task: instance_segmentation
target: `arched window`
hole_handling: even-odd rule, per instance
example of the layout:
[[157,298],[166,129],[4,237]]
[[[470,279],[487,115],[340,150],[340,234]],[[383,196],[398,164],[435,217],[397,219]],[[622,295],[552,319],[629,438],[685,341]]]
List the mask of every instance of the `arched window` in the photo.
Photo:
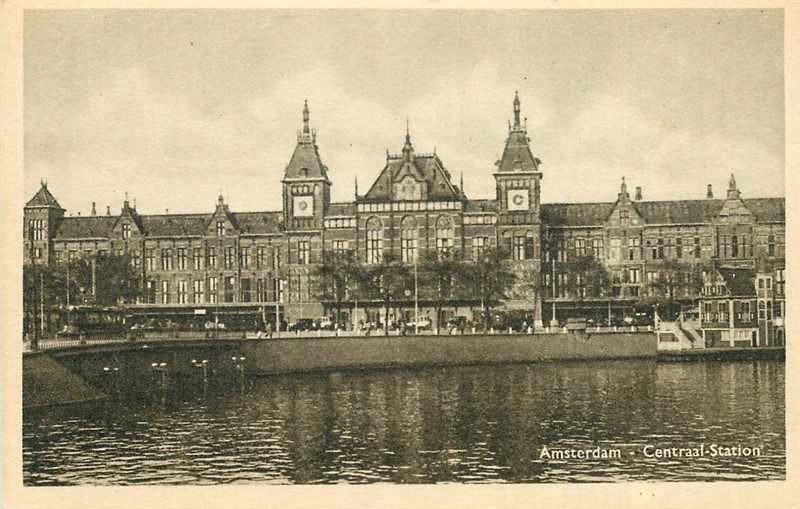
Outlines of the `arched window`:
[[454,230],[453,221],[451,217],[447,216],[439,216],[436,222],[435,227],[436,249],[441,253],[448,253],[453,246]]
[[414,217],[410,216],[407,216],[402,219],[400,227],[401,229],[400,237],[401,247],[401,259],[403,263],[411,263],[416,261],[417,257],[417,240],[418,236],[417,223]]
[[382,223],[378,217],[371,217],[366,224],[366,245],[367,263],[372,264],[380,263],[382,252]]

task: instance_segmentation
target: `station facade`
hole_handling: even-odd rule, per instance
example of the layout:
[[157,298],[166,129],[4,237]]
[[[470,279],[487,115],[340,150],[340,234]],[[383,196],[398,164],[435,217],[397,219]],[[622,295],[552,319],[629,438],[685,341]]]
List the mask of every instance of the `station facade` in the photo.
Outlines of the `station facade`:
[[[743,198],[732,174],[723,197],[715,198],[711,184],[698,192],[706,198],[686,200],[646,201],[639,186],[630,194],[623,176],[614,200],[591,203],[541,203],[542,163],[532,152],[526,126],[521,120],[520,99],[515,95],[506,143],[487,183],[496,186],[493,199],[469,199],[437,153],[416,153],[408,131],[400,153],[386,153],[384,165],[367,191],[346,202],[331,202],[332,172],[324,165],[305,104],[295,147],[281,180],[282,210],[236,213],[220,196],[212,211],[204,214],[142,214],[126,198],[118,212],[92,213],[86,216],[67,215],[45,183],[24,207],[24,250],[26,262],[56,265],[77,257],[107,253],[128,254],[141,277],[143,296],[127,306],[134,311],[155,316],[238,316],[257,321],[317,319],[330,313],[330,303],[321,302],[312,273],[327,251],[351,251],[365,264],[377,263],[386,252],[411,265],[425,249],[455,250],[471,261],[487,246],[502,246],[509,254],[508,265],[526,281],[510,291],[500,308],[526,310],[537,323],[590,313],[631,314],[651,281],[677,263],[749,270],[754,280],[769,281],[769,318],[764,312],[763,321],[785,317],[783,286],[785,265],[785,198]],[[611,287],[599,297],[567,283],[575,260],[590,254],[604,265],[611,276]],[[381,304],[362,302],[348,321],[371,321]],[[448,315],[470,316],[479,303],[461,301],[445,309]],[[414,306],[411,301],[399,304],[406,314]],[[432,308],[422,303],[423,312],[432,316]]]

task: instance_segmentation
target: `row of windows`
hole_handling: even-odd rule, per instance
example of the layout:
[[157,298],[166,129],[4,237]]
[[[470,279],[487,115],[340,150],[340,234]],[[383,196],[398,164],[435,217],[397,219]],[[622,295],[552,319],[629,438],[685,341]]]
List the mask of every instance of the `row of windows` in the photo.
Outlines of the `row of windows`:
[[42,219],[33,219],[29,221],[29,239],[34,240],[45,240],[45,221]]
[[453,201],[448,201],[440,202],[403,202],[381,203],[372,203],[358,204],[358,212],[378,212],[401,211],[418,211],[441,210],[460,210],[462,205],[461,202]]
[[491,225],[496,223],[496,216],[490,215],[465,215],[463,218],[464,224],[469,225]]
[[232,276],[222,278],[222,291],[219,292],[218,277],[210,277],[206,279],[186,280],[176,280],[174,291],[171,282],[167,280],[161,280],[159,285],[156,280],[147,280],[145,287],[145,302],[152,304],[158,303],[163,304],[207,304],[241,302],[274,302],[277,295],[278,301],[283,301],[285,285],[283,281],[273,278],[268,279],[262,278],[256,279],[254,286],[252,280],[248,278],[241,278],[239,287],[238,298],[236,300],[236,279]]
[[323,222],[326,228],[356,228],[356,218],[337,218],[335,219],[327,219]]

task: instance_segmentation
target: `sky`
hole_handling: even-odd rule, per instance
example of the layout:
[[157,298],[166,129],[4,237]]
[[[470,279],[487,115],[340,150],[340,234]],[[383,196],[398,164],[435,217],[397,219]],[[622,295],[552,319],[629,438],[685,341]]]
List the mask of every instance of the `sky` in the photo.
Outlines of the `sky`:
[[334,201],[352,201],[356,177],[363,194],[384,167],[386,151],[401,152],[407,119],[416,152],[437,152],[456,182],[463,173],[465,191],[470,198],[494,197],[493,165],[502,153],[515,90],[519,93],[534,155],[542,159],[542,202],[614,201],[623,175],[629,187],[642,186],[645,200],[702,199],[708,182],[721,197],[733,172],[744,197],[784,196],[783,14],[780,10],[540,11],[414,11],[139,10],[27,11],[24,20],[24,143],[26,200],[35,193],[42,178],[68,214],[88,214],[94,200],[100,213],[118,213],[126,192],[141,213],[211,212],[220,192],[233,211],[280,210],[280,180],[296,143],[304,99],[308,101],[322,159],[329,168]]

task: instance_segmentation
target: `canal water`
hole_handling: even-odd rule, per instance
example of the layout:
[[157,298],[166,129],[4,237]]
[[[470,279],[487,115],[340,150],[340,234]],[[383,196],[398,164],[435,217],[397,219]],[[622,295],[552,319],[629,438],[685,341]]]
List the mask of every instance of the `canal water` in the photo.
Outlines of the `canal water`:
[[[203,383],[201,378],[171,384],[137,400],[25,413],[23,428],[23,464],[25,485],[125,484],[318,483],[562,482],[648,480],[750,480],[785,479],[784,362],[774,361],[663,363],[641,360],[582,363],[575,362],[292,375],[247,379],[242,385]],[[545,457],[553,451],[621,451],[621,457],[590,459]],[[698,448],[703,444],[705,455],[698,457],[649,458],[657,448]],[[710,446],[759,448],[760,456],[714,456],[709,451]]]

